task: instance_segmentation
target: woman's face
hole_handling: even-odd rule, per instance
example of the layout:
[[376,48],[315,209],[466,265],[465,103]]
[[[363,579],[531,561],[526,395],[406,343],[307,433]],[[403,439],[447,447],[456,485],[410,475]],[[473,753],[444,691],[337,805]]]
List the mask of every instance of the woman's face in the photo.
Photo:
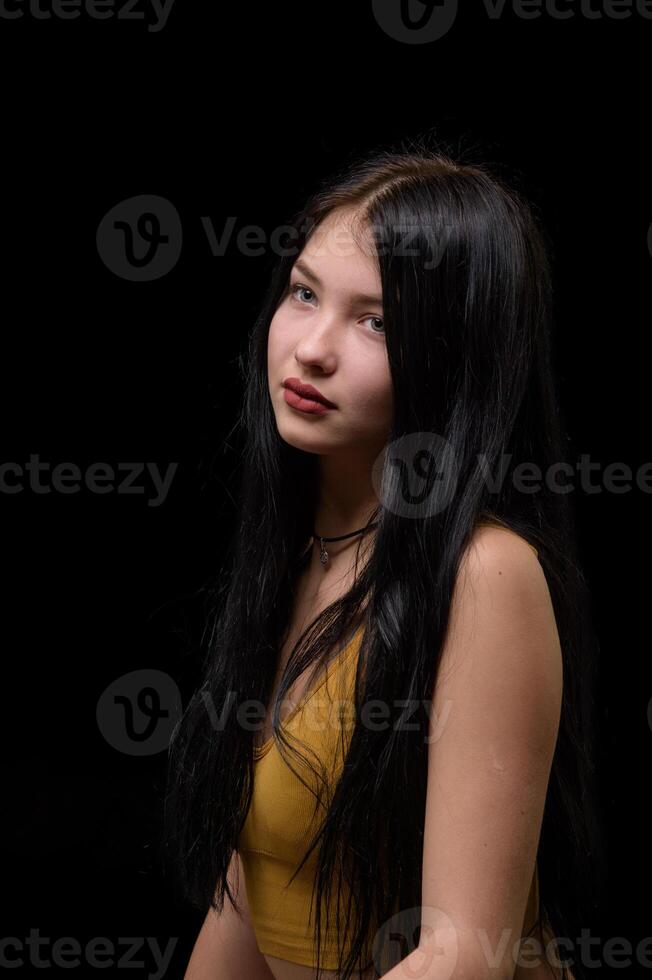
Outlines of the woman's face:
[[[293,266],[288,289],[271,322],[268,339],[268,377],[270,394],[279,432],[284,441],[304,451],[327,455],[350,449],[376,453],[385,445],[392,424],[392,386],[384,334],[381,283],[368,232],[361,238],[362,249],[355,239],[352,211],[333,211],[314,231]],[[335,407],[324,410],[324,406],[294,394],[285,386],[288,378],[312,386]]]

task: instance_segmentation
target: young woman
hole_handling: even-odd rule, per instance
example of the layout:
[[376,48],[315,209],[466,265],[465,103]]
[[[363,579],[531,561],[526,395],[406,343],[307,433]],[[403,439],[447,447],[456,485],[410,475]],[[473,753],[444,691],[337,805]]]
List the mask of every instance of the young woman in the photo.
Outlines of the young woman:
[[593,911],[599,861],[592,755],[592,688],[597,646],[591,630],[589,597],[576,555],[569,493],[545,476],[564,459],[563,430],[551,362],[551,283],[542,231],[523,198],[487,170],[421,146],[360,161],[318,191],[292,223],[296,234],[278,264],[251,340],[244,400],[240,511],[231,549],[222,573],[202,684],[185,711],[172,746],[166,815],[169,842],[185,895],[207,914],[188,967],[186,980],[309,980],[315,976],[498,980],[584,977],[575,941]]

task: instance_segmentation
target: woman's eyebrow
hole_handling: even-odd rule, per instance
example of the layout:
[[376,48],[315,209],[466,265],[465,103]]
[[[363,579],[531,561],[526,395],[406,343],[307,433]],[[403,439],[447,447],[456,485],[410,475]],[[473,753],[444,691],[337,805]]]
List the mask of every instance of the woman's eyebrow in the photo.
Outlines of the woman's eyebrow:
[[[319,278],[309,267],[303,260],[298,259],[294,264],[293,268],[307,277],[312,279],[319,288],[323,288],[323,283]],[[382,297],[368,294],[355,294],[352,299],[365,303],[374,303],[382,306]]]

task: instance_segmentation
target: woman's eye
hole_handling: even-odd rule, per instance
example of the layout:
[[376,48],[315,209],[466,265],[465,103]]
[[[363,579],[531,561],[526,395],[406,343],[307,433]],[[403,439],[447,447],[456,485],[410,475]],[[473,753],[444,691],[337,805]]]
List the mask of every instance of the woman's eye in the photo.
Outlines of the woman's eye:
[[372,329],[372,332],[377,333],[384,333],[384,323],[382,318],[373,316],[366,319],[375,321],[380,324],[380,329]]
[[[308,287],[303,286],[300,284],[295,284],[290,286],[290,293],[293,297],[297,298],[297,291],[301,291],[305,292],[312,293],[312,290]],[[301,300],[298,301],[302,302]]]
[[[298,293],[301,292],[311,294],[312,298],[315,295],[312,289],[299,283],[289,285],[289,293],[291,297],[296,299],[303,305],[305,305],[304,301],[298,297]],[[380,328],[372,328],[373,333],[381,334],[384,333],[384,323],[381,317],[374,316],[370,316],[365,319],[374,321],[380,325]]]

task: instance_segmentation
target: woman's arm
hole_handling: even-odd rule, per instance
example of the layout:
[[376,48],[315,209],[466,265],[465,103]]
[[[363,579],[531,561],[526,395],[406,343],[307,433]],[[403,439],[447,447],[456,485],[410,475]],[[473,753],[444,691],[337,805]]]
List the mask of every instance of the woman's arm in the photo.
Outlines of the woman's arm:
[[243,907],[243,918],[238,915],[226,895],[221,916],[211,907],[208,912],[197,938],[185,975],[184,980],[274,980],[274,976],[259,949],[251,922],[243,867],[238,852],[234,850],[228,873],[229,886],[239,906]]
[[546,794],[559,725],[563,684],[562,655],[551,600],[543,570],[527,543],[507,529],[484,528],[476,532],[458,578],[432,706],[424,838],[421,941],[410,962],[411,974],[399,965],[387,975],[387,980],[413,976],[417,967],[423,980],[457,977],[478,980],[512,980],[516,971],[514,946],[520,939],[538,845]]

